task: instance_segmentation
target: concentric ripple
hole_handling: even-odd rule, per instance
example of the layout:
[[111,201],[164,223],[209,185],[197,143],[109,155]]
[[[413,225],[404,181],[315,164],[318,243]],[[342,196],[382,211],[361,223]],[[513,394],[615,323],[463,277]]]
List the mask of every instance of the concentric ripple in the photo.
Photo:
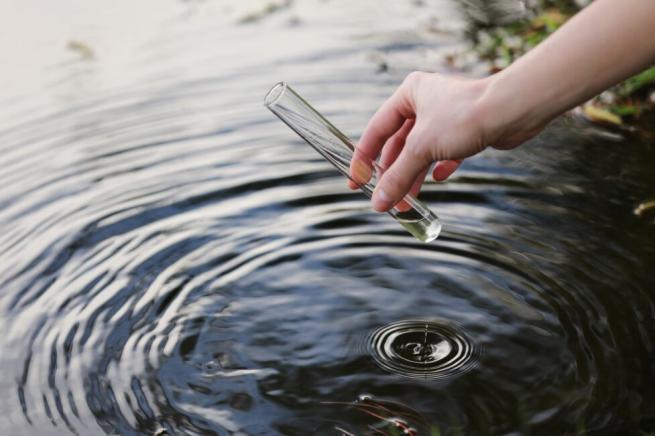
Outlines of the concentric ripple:
[[476,363],[477,350],[472,341],[462,332],[450,325],[431,320],[405,320],[386,325],[374,331],[368,341],[369,349],[375,360],[382,368],[390,372],[405,376],[426,379],[435,379],[448,377],[461,373]]

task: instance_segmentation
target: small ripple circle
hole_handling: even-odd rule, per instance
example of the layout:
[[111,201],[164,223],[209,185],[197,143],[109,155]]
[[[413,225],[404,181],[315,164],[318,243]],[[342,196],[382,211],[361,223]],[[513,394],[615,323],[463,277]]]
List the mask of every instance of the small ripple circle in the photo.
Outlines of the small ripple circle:
[[476,362],[478,352],[472,341],[459,329],[447,323],[431,320],[405,320],[386,325],[372,332],[369,336],[367,343],[369,352],[380,367],[385,370],[392,373],[413,378],[436,379],[450,377],[470,369]]

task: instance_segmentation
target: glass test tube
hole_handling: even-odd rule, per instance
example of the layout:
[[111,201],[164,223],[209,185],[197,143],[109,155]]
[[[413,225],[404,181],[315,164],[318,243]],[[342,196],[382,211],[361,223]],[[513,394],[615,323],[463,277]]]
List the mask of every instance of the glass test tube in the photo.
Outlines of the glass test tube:
[[[370,198],[375,188],[377,181],[382,174],[383,170],[376,162],[360,162],[360,158],[353,166],[355,170],[351,172],[350,165],[355,150],[351,140],[335,127],[289,86],[283,81],[273,86],[265,98],[265,106],[284,122],[327,160],[342,174],[351,180]],[[429,242],[437,238],[441,230],[441,225],[437,216],[423,203],[411,195],[407,195],[397,205],[387,212],[420,241]]]

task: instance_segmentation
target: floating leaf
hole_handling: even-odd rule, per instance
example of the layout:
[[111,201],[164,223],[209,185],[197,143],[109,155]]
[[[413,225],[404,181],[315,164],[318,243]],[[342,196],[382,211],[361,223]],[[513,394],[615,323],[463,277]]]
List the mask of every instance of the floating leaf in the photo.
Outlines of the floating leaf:
[[650,210],[655,210],[655,199],[653,200],[648,200],[643,202],[636,207],[634,211],[634,214],[639,217],[643,216],[644,214]]
[[618,87],[618,94],[623,97],[627,97],[633,94],[639,90],[649,85],[655,85],[655,66],[654,66],[628,79],[624,82]]
[[292,0],[283,0],[285,1],[270,2],[264,5],[262,9],[258,11],[254,11],[245,15],[238,20],[238,24],[247,24],[256,22],[262,19],[267,16],[272,14],[280,10],[285,9],[291,6]]
[[587,104],[582,107],[582,111],[584,114],[590,121],[600,123],[605,123],[617,125],[622,125],[622,118],[606,109],[596,106],[592,104]]
[[95,54],[92,48],[83,42],[75,40],[72,40],[68,42],[67,48],[72,51],[76,52],[81,55],[85,59],[94,59]]

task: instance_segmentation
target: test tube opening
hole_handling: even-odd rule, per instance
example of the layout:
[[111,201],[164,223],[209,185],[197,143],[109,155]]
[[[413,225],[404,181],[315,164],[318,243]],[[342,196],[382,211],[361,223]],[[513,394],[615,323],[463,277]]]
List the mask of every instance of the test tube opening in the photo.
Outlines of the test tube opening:
[[284,82],[279,82],[273,86],[266,95],[264,101],[265,106],[270,107],[274,106],[286,91],[287,89],[287,84]]

